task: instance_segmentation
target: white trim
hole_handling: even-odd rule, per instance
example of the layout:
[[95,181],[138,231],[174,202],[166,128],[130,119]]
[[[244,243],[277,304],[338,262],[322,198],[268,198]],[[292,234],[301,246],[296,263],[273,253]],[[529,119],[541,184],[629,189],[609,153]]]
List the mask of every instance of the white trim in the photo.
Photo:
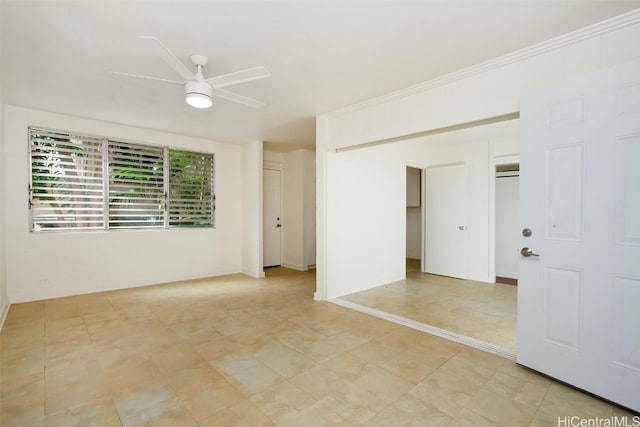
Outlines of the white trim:
[[0,332],[1,332],[5,321],[8,315],[8,314],[10,307],[11,304],[6,304],[0,314]]
[[[429,166],[422,162],[406,161],[406,167],[416,168],[420,171],[420,215],[420,272],[424,272],[425,268],[425,256],[426,252],[425,245],[426,245],[425,238],[426,218],[425,213],[426,187],[426,170]],[[405,213],[405,233],[404,231],[405,247],[406,249],[406,215]],[[408,185],[405,181],[405,187]],[[405,279],[406,277],[406,270],[405,272]]]
[[282,263],[281,265],[282,267],[298,271],[307,271],[309,267],[305,267],[301,265],[295,265],[286,263]]
[[242,270],[242,274],[249,276],[253,278],[261,279],[266,277],[264,271],[262,270],[251,270],[253,271],[247,270]]
[[496,172],[496,178],[516,177],[520,176],[519,175],[519,171],[506,171],[504,172]]
[[504,358],[515,361],[516,355],[513,351],[503,347],[470,337],[418,322],[414,320],[368,307],[355,303],[339,299],[333,299],[328,302],[350,309],[385,320],[427,333],[458,343],[472,347]]
[[420,193],[421,201],[421,210],[420,214],[421,218],[421,245],[420,268],[420,272],[426,272],[426,235],[425,233],[427,225],[426,214],[426,195],[427,197],[426,189],[427,185],[426,178],[427,165],[421,169],[421,195]]
[[328,119],[324,116],[318,116],[316,119],[316,267],[316,290],[314,293],[313,299],[317,301],[325,301],[327,298],[327,274],[328,270],[327,259],[327,178],[327,158],[330,154],[322,148],[327,144],[326,138],[328,134]]
[[410,167],[415,169],[419,169],[421,170],[425,169],[429,166],[423,162],[405,161],[406,167]]
[[263,163],[263,169],[268,169],[282,171],[283,169],[283,162],[272,161],[268,160],[264,160]]
[[519,119],[520,115],[519,111],[515,112],[504,114],[498,116],[488,117],[468,122],[451,125],[427,130],[380,139],[346,146],[337,147],[333,150],[338,153],[376,146],[379,145],[407,141],[413,139],[421,138],[434,135],[472,128]]
[[413,86],[336,110],[326,114],[330,118],[338,117],[343,114],[374,106],[419,93],[464,79],[501,67],[512,64],[592,38],[636,24],[640,23],[640,8],[623,14],[548,40],[492,59],[418,84]]

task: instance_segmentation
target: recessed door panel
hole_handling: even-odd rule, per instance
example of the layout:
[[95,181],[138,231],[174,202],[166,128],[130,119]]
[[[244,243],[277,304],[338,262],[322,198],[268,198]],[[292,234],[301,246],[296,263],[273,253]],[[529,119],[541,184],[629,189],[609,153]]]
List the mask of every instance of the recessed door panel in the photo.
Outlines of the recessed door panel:
[[581,298],[582,276],[581,271],[547,266],[544,270],[544,325],[544,335],[547,340],[556,344],[575,349],[579,349],[580,345],[581,313]]
[[640,82],[636,82],[631,84],[622,86],[618,89],[617,96],[618,114],[627,114],[640,113]]
[[640,372],[640,351],[639,332],[637,328],[640,323],[640,278],[634,277],[614,276],[614,302],[613,309],[615,338],[614,343],[614,362],[636,370]]
[[640,246],[640,135],[621,137],[617,141],[617,154],[616,205],[616,242],[620,244]]
[[580,240],[582,236],[583,212],[583,145],[578,145],[563,147],[555,147],[546,151],[545,180],[546,184],[545,193],[545,204],[546,212],[545,229],[547,238],[567,240]]
[[583,122],[584,116],[584,104],[582,99],[574,99],[567,101],[559,102],[551,105],[548,107],[547,118],[547,125],[549,128],[566,126],[576,124]]

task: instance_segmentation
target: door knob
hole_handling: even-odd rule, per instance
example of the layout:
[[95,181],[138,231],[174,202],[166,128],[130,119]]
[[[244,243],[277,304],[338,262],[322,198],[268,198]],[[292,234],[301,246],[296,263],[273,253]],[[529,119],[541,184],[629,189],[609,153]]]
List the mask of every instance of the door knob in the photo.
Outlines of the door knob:
[[533,256],[538,257],[539,255],[540,254],[535,254],[531,249],[527,247],[523,247],[520,252],[522,256],[526,257],[530,257]]
[[276,227],[276,228],[280,228],[281,226],[281,224],[277,224]]
[[457,226],[458,230],[463,231],[466,229],[466,226],[462,225],[459,225]]

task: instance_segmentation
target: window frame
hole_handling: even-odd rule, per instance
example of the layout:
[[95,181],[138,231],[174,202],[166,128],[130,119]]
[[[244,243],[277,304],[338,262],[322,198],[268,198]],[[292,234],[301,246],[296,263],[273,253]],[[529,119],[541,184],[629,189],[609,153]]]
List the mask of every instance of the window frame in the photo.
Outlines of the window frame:
[[[108,192],[104,195],[108,198],[105,208],[105,226],[108,230],[155,229],[165,228],[166,192],[167,194],[165,171],[165,153],[167,148],[134,143],[126,143],[121,141],[109,140],[106,143],[107,180],[106,185]],[[128,186],[130,190],[153,191],[157,205],[155,214],[157,217],[155,222],[145,226],[126,225],[127,214],[122,212],[128,208],[120,205],[124,203],[114,201],[120,199],[124,200],[123,193]],[[145,197],[131,197],[129,209],[135,209],[139,212],[137,216],[129,215],[132,222],[141,222],[136,218],[146,212],[141,206],[145,204]],[[145,162],[144,156],[150,156],[155,154],[156,161],[160,160],[162,169],[160,173],[148,175],[150,164]],[[127,183],[125,178],[116,173],[118,169],[120,173],[133,172],[136,177],[155,177],[150,186],[142,180]],[[146,209],[147,214],[152,214],[153,209]],[[136,170],[135,166],[142,166]],[[132,152],[126,153],[127,149]],[[153,187],[155,182],[155,192]]]
[[[210,228],[215,226],[216,195],[215,194],[215,155],[211,153],[194,152],[194,151],[175,149],[165,149],[165,173],[166,191],[165,218],[167,227],[172,228]],[[183,209],[191,204],[188,198],[182,198],[178,201],[173,197],[172,180],[172,173],[173,173],[171,153],[173,151],[193,157],[206,157],[203,163],[206,167],[205,172],[195,169],[207,177],[209,192],[209,199],[204,203],[200,203],[199,210],[205,208],[210,209],[210,223],[201,225],[185,225],[173,219],[172,216],[174,205]],[[194,186],[183,181],[175,184],[184,191],[185,187],[190,188]]]
[[[42,234],[76,232],[80,233],[89,232],[169,230],[180,229],[184,230],[197,229],[216,229],[216,219],[215,215],[217,206],[216,195],[216,169],[215,164],[216,156],[214,152],[196,151],[192,149],[133,141],[126,139],[95,135],[89,133],[55,129],[48,127],[29,125],[27,129],[28,167],[28,221],[29,233]],[[55,227],[35,228],[34,204],[38,202],[33,192],[34,186],[34,177],[33,173],[34,157],[33,136],[34,132],[59,134],[69,138],[76,138],[94,141],[101,141],[102,172],[101,191],[103,204],[101,221],[103,226],[99,228],[84,229],[72,227]],[[163,186],[162,215],[163,221],[161,226],[110,227],[110,220],[113,215],[110,208],[111,193],[110,189],[111,173],[110,144],[117,144],[162,150]],[[171,151],[185,152],[209,157],[211,162],[210,185],[210,193],[211,213],[209,225],[183,225],[179,226],[171,225],[169,200],[170,188],[170,170],[169,159]]]

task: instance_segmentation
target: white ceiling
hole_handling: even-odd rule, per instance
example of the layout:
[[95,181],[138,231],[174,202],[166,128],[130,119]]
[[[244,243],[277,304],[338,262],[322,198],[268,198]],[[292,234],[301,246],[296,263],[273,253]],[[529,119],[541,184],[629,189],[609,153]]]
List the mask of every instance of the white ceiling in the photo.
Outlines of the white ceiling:
[[[5,103],[237,143],[257,139],[268,142],[271,149],[315,146],[315,115],[413,85],[571,31],[639,7],[640,1],[533,1],[316,1],[59,1],[2,1],[2,92]],[[153,53],[143,35],[155,35],[188,65],[190,53],[206,54],[211,61],[205,70],[205,78],[259,65],[268,67],[273,77],[227,88],[266,102],[267,107],[256,110],[221,99],[209,110],[196,110],[184,104],[183,87],[109,74],[111,70],[178,80],[179,76]]]

